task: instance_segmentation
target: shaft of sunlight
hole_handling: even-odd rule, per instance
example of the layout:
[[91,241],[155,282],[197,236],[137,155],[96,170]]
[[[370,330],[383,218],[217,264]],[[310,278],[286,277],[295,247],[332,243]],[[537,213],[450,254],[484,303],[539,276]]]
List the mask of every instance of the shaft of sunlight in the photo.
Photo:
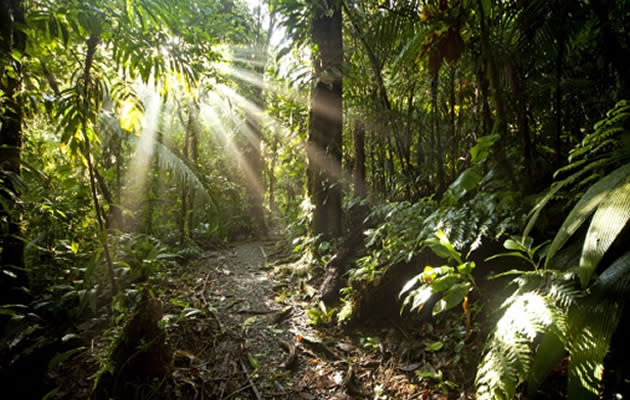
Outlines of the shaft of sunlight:
[[[261,182],[256,177],[257,175],[245,156],[235,143],[233,132],[239,130],[245,134],[247,140],[252,144],[256,144],[260,147],[260,142],[253,142],[253,136],[254,134],[244,121],[238,119],[234,111],[226,101],[215,92],[211,92],[208,96],[208,102],[202,106],[202,118],[218,136],[222,142],[241,168],[246,184],[261,196],[265,193]],[[229,123],[230,127],[225,125]]]
[[136,143],[135,150],[131,158],[127,172],[126,179],[126,184],[123,189],[125,192],[122,198],[125,199],[125,208],[135,210],[145,197],[148,177],[151,168],[157,132],[159,128],[161,105],[160,95],[155,91],[151,85],[144,85],[139,91],[145,105],[145,111],[141,123],[140,135]]

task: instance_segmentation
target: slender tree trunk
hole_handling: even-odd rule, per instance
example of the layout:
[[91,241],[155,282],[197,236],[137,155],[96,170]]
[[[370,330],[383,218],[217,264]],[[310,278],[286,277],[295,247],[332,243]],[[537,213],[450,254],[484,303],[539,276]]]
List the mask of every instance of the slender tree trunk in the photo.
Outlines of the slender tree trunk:
[[477,70],[477,76],[481,98],[481,136],[490,134],[490,132],[492,125],[492,120],[489,102],[489,82],[487,76],[487,65],[485,61],[485,57],[481,54],[480,58],[479,67]]
[[554,149],[556,153],[556,157],[554,161],[554,168],[556,169],[561,166],[563,158],[562,133],[563,127],[562,118],[563,120],[562,109],[563,108],[562,101],[563,94],[562,91],[562,79],[565,48],[566,34],[562,29],[558,40],[558,44],[555,75],[555,86],[553,99],[554,121]]
[[340,236],[342,232],[342,192],[340,178],[341,169],[342,123],[342,76],[341,71],[343,60],[341,3],[337,0],[326,0],[329,13],[316,13],[312,18],[311,32],[313,41],[317,48],[313,55],[315,86],[311,89],[309,120],[309,134],[307,146],[309,186],[309,193],[314,205],[312,228],[314,234],[321,234],[325,240]]
[[8,0],[0,8],[0,49],[3,58],[10,61],[10,65],[5,65],[4,76],[0,77],[0,88],[2,92],[2,109],[0,109],[0,198],[5,206],[0,206],[0,268],[5,270],[0,272],[0,304],[10,302],[19,298],[15,297],[14,289],[28,286],[28,280],[24,265],[24,244],[22,240],[21,219],[19,203],[19,189],[15,184],[21,177],[22,121],[23,117],[22,102],[20,94],[22,83],[22,64],[11,57],[12,54],[22,55],[26,46],[26,35],[20,30],[19,25],[24,23],[24,12],[22,0]]
[[354,137],[354,163],[353,170],[354,192],[357,197],[363,198],[367,195],[366,184],[365,150],[365,128],[363,122],[359,120],[355,120],[353,135]]
[[[197,122],[199,114],[199,105],[197,102],[193,102],[192,109],[194,116],[192,125],[189,134],[190,135],[189,140],[190,159],[193,166],[198,166],[199,158],[199,131],[200,127]],[[188,209],[187,217],[188,219],[188,233],[189,235],[194,226],[195,218],[195,197],[193,192],[189,190]]]
[[83,74],[83,102],[82,131],[84,142],[84,154],[87,161],[91,192],[95,210],[99,231],[103,233],[103,253],[105,258],[113,296],[118,290],[114,274],[113,265],[109,249],[107,235],[107,229],[105,223],[105,218],[99,200],[97,192],[97,184],[95,170],[92,159],[90,142],[88,132],[88,127],[89,123],[88,119],[90,107],[91,83],[91,69],[99,40],[98,36],[92,35],[87,39],[87,46],[86,57]]
[[514,187],[517,184],[512,167],[508,162],[506,156],[506,141],[508,132],[507,113],[502,87],[500,83],[498,67],[495,58],[490,52],[489,42],[485,16],[483,10],[483,6],[479,0],[481,43],[481,53],[482,59],[486,66],[490,85],[493,90],[495,103],[496,117],[492,131],[499,136],[494,148],[495,157],[502,170],[506,173],[508,179]]
[[[262,147],[263,131],[261,118],[253,112],[248,111],[246,117],[247,130],[246,134],[247,138],[244,151],[248,166],[248,181],[246,186],[248,205],[248,216],[251,229],[255,236],[267,233],[264,211],[264,185],[263,180],[264,164],[262,156]],[[271,14],[266,34],[263,36],[261,13],[261,7],[258,7],[258,30],[255,45],[255,51],[257,64],[254,65],[254,74],[261,83],[264,79],[264,66],[267,61],[267,52],[271,35],[275,24],[275,15]],[[259,113],[264,111],[264,99],[262,86],[254,86],[251,101],[257,106]]]
[[524,87],[522,67],[512,68],[512,78],[517,106],[517,114],[518,130],[522,145],[523,155],[523,169],[525,172],[525,181],[523,186],[526,193],[533,189],[533,152],[530,134],[526,92]]
[[[184,181],[182,185],[181,208],[181,214],[179,223],[180,227],[180,242],[182,245],[188,236],[189,236],[186,228],[187,224],[188,212],[187,202],[189,197],[187,184]],[[192,110],[189,109],[188,121],[185,124],[184,137],[183,150],[182,148],[184,160],[189,161],[189,150],[190,136],[193,120]],[[184,124],[184,119],[180,112],[180,121]]]
[[449,137],[450,147],[451,177],[454,178],[457,172],[457,167],[456,163],[457,157],[457,151],[458,139],[456,136],[456,123],[455,100],[456,102],[455,93],[455,85],[456,67],[452,66],[450,69],[449,84],[449,121],[450,139]]
[[439,127],[439,112],[437,104],[439,81],[439,69],[435,76],[432,77],[431,84],[432,121],[432,129],[431,135],[434,146],[433,145],[434,157],[434,168],[437,168],[437,179],[438,181],[437,192],[441,193],[445,187],[445,173],[444,156],[442,146],[441,133]]
[[275,204],[275,186],[276,184],[275,171],[277,160],[277,154],[279,142],[278,136],[274,134],[273,137],[271,147],[271,157],[269,171],[269,208],[272,214],[274,213],[276,205]]

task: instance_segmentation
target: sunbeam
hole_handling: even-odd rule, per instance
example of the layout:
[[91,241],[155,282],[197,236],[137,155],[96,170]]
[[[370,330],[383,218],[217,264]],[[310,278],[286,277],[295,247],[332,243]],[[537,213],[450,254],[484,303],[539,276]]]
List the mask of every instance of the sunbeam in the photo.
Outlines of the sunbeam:
[[[246,123],[238,119],[230,105],[216,92],[212,92],[208,94],[208,102],[202,105],[201,111],[202,117],[207,124],[212,127],[214,131],[235,159],[242,170],[246,184],[261,196],[265,193],[261,182],[258,181],[257,176],[251,165],[233,140],[233,132],[239,130],[244,133],[247,140],[253,143],[253,133]],[[225,119],[227,118],[231,124],[231,129],[227,129]]]
[[144,85],[140,91],[145,105],[145,111],[141,123],[141,129],[134,153],[130,161],[126,177],[127,184],[124,187],[125,194],[121,197],[125,200],[125,208],[135,210],[137,206],[143,199],[147,184],[151,163],[153,156],[157,130],[159,129],[160,112],[162,106],[159,94],[154,90],[152,85]]
[[[271,84],[260,76],[260,75],[246,69],[238,67],[228,63],[216,63],[215,68],[224,75],[228,75],[248,84],[250,84],[260,89],[272,92],[278,95],[290,98],[304,105],[308,104],[308,99],[306,94],[296,90],[292,90],[284,86]],[[255,65],[260,61],[234,58],[237,60],[250,64]]]

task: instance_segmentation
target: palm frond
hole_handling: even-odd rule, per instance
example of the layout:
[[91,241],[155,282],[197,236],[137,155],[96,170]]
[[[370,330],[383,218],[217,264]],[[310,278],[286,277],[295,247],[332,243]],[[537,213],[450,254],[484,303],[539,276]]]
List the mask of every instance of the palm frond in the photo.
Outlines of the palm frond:
[[200,179],[192,166],[176,153],[177,152],[164,143],[158,141],[155,144],[155,150],[159,168],[170,171],[179,182],[187,185],[204,200],[208,202],[216,209],[216,204],[211,194]]
[[603,291],[598,294],[586,297],[570,310],[571,328],[569,332],[569,349],[571,360],[568,373],[568,394],[570,399],[599,399],[600,385],[604,369],[603,361],[608,352],[611,340],[622,314],[622,308],[620,304],[607,296]]
[[579,267],[579,271],[580,277],[583,287],[589,282],[592,274],[606,252],[627,224],[630,217],[630,168],[627,168],[628,174],[622,182],[613,189],[608,192],[593,216],[585,240]]
[[[609,195],[611,191],[625,183],[630,175],[630,164],[627,164],[614,171],[591,186],[574,207],[565,220],[554,239],[549,249],[546,264],[546,266],[553,257],[566,243],[569,239],[595,211],[600,205]],[[583,281],[583,285],[587,282]]]
[[[563,179],[554,183],[546,194],[536,205],[530,213],[529,221],[523,233],[523,238],[529,235],[539,217],[541,212],[548,203],[555,198],[561,190],[573,188],[572,194],[577,195],[586,185],[620,165],[627,163],[630,159],[630,153],[626,146],[621,145],[623,141],[627,140],[628,134],[626,124],[630,117],[630,101],[622,100],[615,105],[607,114],[605,118],[595,124],[592,132],[585,137],[580,145],[573,149],[570,153],[568,165],[556,171],[555,177],[571,174]],[[559,249],[554,247],[555,252]]]

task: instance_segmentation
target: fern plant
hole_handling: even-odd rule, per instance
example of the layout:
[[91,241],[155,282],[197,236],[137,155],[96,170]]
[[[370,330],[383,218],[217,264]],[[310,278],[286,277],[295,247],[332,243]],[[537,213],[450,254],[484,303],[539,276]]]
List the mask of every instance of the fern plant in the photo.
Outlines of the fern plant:
[[[511,399],[521,383],[527,383],[528,394],[533,395],[552,369],[566,353],[570,357],[567,392],[570,399],[596,399],[600,394],[604,368],[604,360],[630,294],[630,253],[624,249],[630,217],[630,164],[627,149],[628,130],[627,123],[630,119],[630,104],[624,101],[617,104],[572,153],[569,166],[559,172],[574,171],[572,175],[554,185],[533,210],[532,217],[524,232],[526,237],[543,207],[564,187],[571,185],[590,174],[603,176],[589,186],[568,215],[547,250],[543,268],[531,272],[511,271],[518,276],[512,281],[518,288],[502,307],[504,311],[488,339],[476,376],[478,399]],[[583,237],[577,233],[587,223],[586,233]],[[573,256],[574,248],[582,248]],[[605,148],[615,149],[604,153]]]

